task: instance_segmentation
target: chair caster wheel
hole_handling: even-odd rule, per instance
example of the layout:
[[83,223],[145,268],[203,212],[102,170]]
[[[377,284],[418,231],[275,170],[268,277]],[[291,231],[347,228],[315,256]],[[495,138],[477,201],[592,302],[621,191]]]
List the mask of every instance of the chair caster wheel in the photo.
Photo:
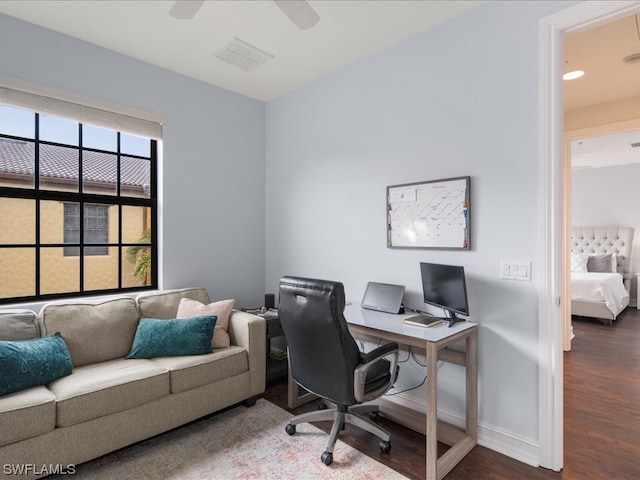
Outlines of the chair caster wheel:
[[389,453],[391,449],[391,442],[389,441],[381,441],[379,445],[382,453]]
[[296,425],[292,424],[287,424],[285,428],[287,434],[290,435],[290,436],[295,434],[296,432]]
[[380,417],[380,412],[378,411],[373,411],[369,413],[369,418],[374,421],[379,419]]
[[322,455],[321,457],[321,461],[326,465],[328,466],[332,463],[333,459],[333,456],[331,452],[329,452],[325,451]]
[[324,403],[321,403],[318,407],[318,410],[325,410],[329,407]]

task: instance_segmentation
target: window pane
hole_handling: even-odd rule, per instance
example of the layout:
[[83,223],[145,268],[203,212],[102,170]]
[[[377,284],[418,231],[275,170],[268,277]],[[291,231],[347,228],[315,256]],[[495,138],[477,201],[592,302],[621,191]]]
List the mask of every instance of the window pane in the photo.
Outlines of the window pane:
[[149,138],[140,137],[124,133],[121,133],[121,138],[120,142],[121,146],[121,153],[140,156],[149,157],[150,155],[150,142]]
[[[113,240],[117,242],[117,218],[113,228],[110,228],[110,222],[109,217],[110,209],[117,217],[117,206],[112,206],[111,208],[107,205],[93,205],[85,204],[84,209],[84,244],[101,243],[110,243],[110,232],[113,231],[116,238]],[[97,256],[104,256],[109,254],[107,246],[96,246],[94,247],[85,247],[85,255]]]
[[77,192],[79,187],[79,150],[75,148],[60,147],[50,145],[40,144],[40,188],[44,190],[69,191]]
[[35,113],[21,109],[4,105],[0,105],[0,132],[3,134],[22,137],[31,139],[35,139]]
[[144,198],[150,198],[150,161],[124,156],[121,159],[121,186],[123,195]]
[[58,117],[40,114],[39,135],[40,140],[75,146],[79,145],[78,137],[79,125],[77,122]]
[[109,239],[109,228],[108,213],[109,207],[104,205],[85,205],[85,225],[84,223],[85,234],[84,243],[108,243]]
[[118,288],[118,247],[105,248],[105,253],[100,256],[93,256],[86,250],[98,248],[96,247],[85,247],[84,270],[84,290],[91,290],[114,289]]
[[5,138],[0,138],[0,186],[19,188],[34,188],[35,154],[35,147],[33,142],[24,141]]
[[0,276],[0,298],[6,298],[26,296],[31,296],[35,294],[35,248],[0,248],[0,271],[3,273]]
[[83,147],[88,148],[92,148],[111,151],[117,151],[117,132],[112,130],[102,128],[90,125],[83,125],[82,131],[83,135],[82,139]]
[[52,247],[41,248],[40,261],[41,273],[40,278],[41,282],[40,285],[42,294],[66,293],[71,292],[78,292],[80,288],[79,275],[79,256],[64,256],[64,248]]
[[117,155],[87,151],[83,151],[83,191],[86,193],[93,193],[107,195],[117,195]]
[[123,243],[150,243],[150,222],[149,207],[130,206],[123,206],[122,209],[123,220],[122,218]]
[[[79,203],[65,203],[58,201],[41,201],[40,206],[40,242],[43,244],[57,244],[79,242]],[[67,236],[66,231],[77,231],[77,237],[73,238]]]
[[10,198],[0,198],[0,244],[35,244],[35,200]]
[[122,268],[122,286],[127,287],[151,285],[151,251],[150,247],[139,246],[137,247],[127,247],[123,249]]

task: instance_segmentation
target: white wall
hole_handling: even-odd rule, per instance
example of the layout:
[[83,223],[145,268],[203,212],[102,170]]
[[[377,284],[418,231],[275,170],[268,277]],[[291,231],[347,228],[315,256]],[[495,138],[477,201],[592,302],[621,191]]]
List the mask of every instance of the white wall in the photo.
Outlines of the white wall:
[[237,306],[254,306],[262,303],[264,291],[264,137],[265,131],[264,104],[36,26],[4,15],[0,15],[0,74],[87,95],[121,104],[161,113],[168,119],[163,131],[163,157],[161,193],[161,222],[163,226],[161,268],[164,288],[202,286],[208,289],[213,299],[235,298]]
[[[538,421],[538,334],[537,247],[538,19],[571,4],[567,2],[491,2],[409,39],[267,105],[266,168],[266,287],[275,293],[281,275],[299,275],[344,281],[348,299],[359,303],[368,280],[402,284],[407,286],[406,304],[422,309],[419,261],[430,261],[464,265],[467,271],[471,320],[479,322],[479,397],[480,443],[536,465],[537,461]],[[385,185],[471,175],[471,251],[387,249],[385,227]],[[463,417],[463,377],[460,367],[443,365],[439,377],[439,408],[452,416]],[[499,280],[500,259],[533,261],[533,282]],[[424,377],[424,370],[406,363],[402,365],[399,389],[417,385]],[[406,404],[424,403],[424,387],[392,398]]]
[[[586,226],[628,226],[636,229],[633,245],[632,272],[640,272],[640,216],[640,211],[636,201],[638,186],[640,182],[640,164],[633,164],[599,168],[573,170],[571,174],[572,178],[572,225],[577,227]],[[631,296],[633,301],[636,297],[637,286],[635,277],[632,281]]]

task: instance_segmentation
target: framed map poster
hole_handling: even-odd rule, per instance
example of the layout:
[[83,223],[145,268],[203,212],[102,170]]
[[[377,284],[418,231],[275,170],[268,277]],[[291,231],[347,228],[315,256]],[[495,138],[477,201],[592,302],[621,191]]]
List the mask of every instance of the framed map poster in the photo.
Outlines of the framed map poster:
[[387,248],[431,248],[454,249],[470,249],[469,227],[470,223],[470,176],[387,186]]

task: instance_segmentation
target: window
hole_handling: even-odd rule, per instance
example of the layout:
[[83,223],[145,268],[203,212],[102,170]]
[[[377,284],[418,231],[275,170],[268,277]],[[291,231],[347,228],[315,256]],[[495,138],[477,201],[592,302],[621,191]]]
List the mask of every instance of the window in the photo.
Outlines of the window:
[[0,303],[79,295],[157,288],[156,259],[156,193],[157,140],[7,105],[0,105],[0,272]]
[[[102,205],[85,205],[84,212],[84,240],[87,244],[92,243],[107,244],[109,236],[108,211],[109,207]],[[80,209],[78,204],[74,203],[66,203],[64,206],[64,244],[80,244]],[[108,247],[106,246],[94,246],[85,248],[85,255],[108,255]],[[75,246],[66,246],[64,249],[64,256],[79,256],[79,247]]]

